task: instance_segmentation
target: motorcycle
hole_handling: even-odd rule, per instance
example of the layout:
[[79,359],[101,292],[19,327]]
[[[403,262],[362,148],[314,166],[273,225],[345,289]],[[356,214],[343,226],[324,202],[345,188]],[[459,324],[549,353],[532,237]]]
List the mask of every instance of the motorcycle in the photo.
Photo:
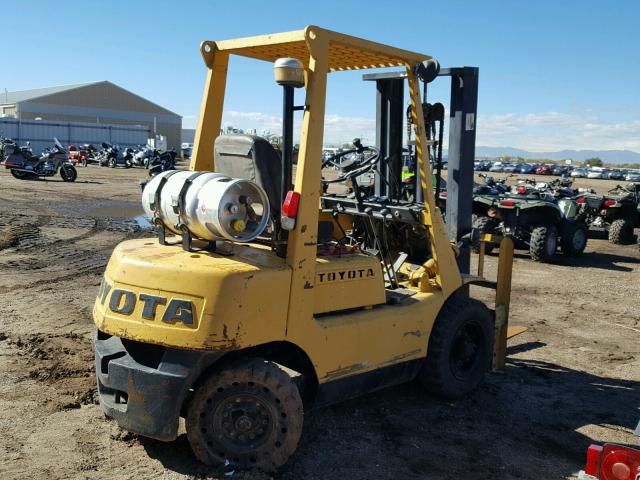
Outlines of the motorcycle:
[[77,176],[77,172],[75,168],[69,161],[66,150],[56,138],[54,138],[54,147],[50,149],[46,149],[40,156],[34,156],[31,151],[30,146],[21,147],[14,143],[5,143],[3,146],[4,160],[2,164],[5,168],[10,169],[12,175],[17,179],[24,180],[40,177],[48,177],[56,175],[59,171],[64,182],[72,182],[76,180]]
[[132,161],[133,161],[133,165],[142,167],[149,168],[149,164],[160,155],[158,150],[147,146],[134,153]]
[[176,152],[172,150],[161,153],[158,157],[157,155],[149,164],[149,176],[152,177],[162,172],[169,170],[175,170],[175,164]]
[[133,165],[133,149],[127,148],[122,151],[119,147],[103,142],[102,145],[103,149],[99,154],[99,166],[107,166],[111,168],[116,168],[116,166],[123,166],[130,169]]
[[504,179],[497,180],[492,176],[482,173],[478,175],[483,179],[483,184],[478,185],[474,187],[473,192],[474,194],[489,195],[496,195],[503,194],[509,192],[511,187],[506,184],[506,178]]
[[5,145],[12,145],[16,143],[11,139],[7,138],[3,136],[0,136],[0,162],[3,162],[5,158]]
[[95,156],[97,149],[93,145],[89,144],[85,144],[79,147],[73,146],[68,147],[69,155],[69,159],[71,163],[76,165],[80,164],[84,167],[87,167],[89,163],[95,162]]

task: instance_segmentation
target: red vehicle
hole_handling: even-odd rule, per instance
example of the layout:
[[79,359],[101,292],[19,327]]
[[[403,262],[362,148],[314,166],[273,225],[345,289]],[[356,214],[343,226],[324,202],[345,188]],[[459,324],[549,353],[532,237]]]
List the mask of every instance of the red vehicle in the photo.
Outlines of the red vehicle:
[[87,144],[80,147],[72,146],[68,146],[68,155],[69,161],[75,165],[80,164],[86,167],[89,162],[93,160],[93,155],[97,149],[91,145]]
[[543,165],[536,168],[535,173],[539,175],[551,175],[552,173],[552,169],[548,166]]
[[72,145],[68,147],[67,152],[68,150],[68,158],[71,163],[75,165],[81,164],[85,167],[87,165],[86,158],[87,156],[86,151],[82,150],[77,147]]

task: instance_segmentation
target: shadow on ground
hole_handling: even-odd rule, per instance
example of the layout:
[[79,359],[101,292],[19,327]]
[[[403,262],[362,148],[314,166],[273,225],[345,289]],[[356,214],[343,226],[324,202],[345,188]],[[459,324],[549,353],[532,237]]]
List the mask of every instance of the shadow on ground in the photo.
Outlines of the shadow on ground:
[[[588,425],[600,425],[607,430],[634,429],[638,421],[639,383],[597,376],[541,361],[512,359],[503,371],[490,374],[476,394],[457,402],[447,402],[431,397],[415,384],[408,384],[310,413],[306,416],[303,435],[298,450],[275,478],[284,479],[468,479],[557,479],[569,477],[583,466],[587,447],[593,440],[576,430]],[[170,443],[143,440],[144,447],[150,456],[159,460],[170,470],[203,478],[223,473],[197,464],[190,451],[186,437],[182,435],[177,441]],[[273,477],[256,472],[234,473],[233,478],[264,479]],[[520,353],[545,346],[539,342],[518,346]]]
[[[633,271],[633,268],[618,264],[622,263],[633,264],[640,264],[640,252],[635,256],[629,256],[613,254],[601,252],[588,252],[579,257],[566,257],[559,252],[550,263],[553,265],[584,268],[595,268],[599,269],[623,272],[628,272]],[[528,253],[521,251],[514,251],[514,258],[532,261]],[[630,252],[637,252],[636,246],[631,245]]]

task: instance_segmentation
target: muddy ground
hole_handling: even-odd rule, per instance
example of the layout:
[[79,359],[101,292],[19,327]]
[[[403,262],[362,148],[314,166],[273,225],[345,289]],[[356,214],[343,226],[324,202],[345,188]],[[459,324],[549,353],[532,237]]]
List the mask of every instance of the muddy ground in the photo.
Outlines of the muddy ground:
[[[554,265],[536,264],[520,253],[515,260],[511,323],[528,326],[528,331],[510,342],[507,369],[489,375],[477,393],[454,404],[433,398],[411,383],[308,414],[299,449],[276,479],[550,479],[575,478],[590,443],[606,441],[640,445],[632,431],[640,417],[640,258],[637,246],[614,246],[596,233],[582,259],[559,258]],[[184,433],[173,443],[161,443],[120,431],[114,422],[104,418],[96,401],[93,369],[91,309],[105,263],[113,247],[124,238],[149,234],[134,220],[141,212],[137,182],[146,171],[82,167],[75,185],[55,180],[28,182],[15,180],[4,170],[0,171],[0,412],[0,479],[130,479],[225,478],[224,473],[203,467],[193,459]],[[231,478],[254,479],[270,478],[260,474],[234,474]],[[605,191],[613,182],[593,180],[588,182]],[[489,291],[473,292],[481,299],[490,300]],[[495,271],[496,257],[489,258],[489,274]]]

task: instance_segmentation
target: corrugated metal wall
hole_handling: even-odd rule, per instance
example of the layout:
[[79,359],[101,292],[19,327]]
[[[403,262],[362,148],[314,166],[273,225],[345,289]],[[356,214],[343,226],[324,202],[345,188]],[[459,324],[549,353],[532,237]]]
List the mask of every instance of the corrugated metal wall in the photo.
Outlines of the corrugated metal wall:
[[13,118],[0,118],[0,136],[11,138],[20,144],[30,142],[34,153],[39,154],[44,148],[52,146],[54,136],[65,146],[89,143],[99,147],[102,142],[119,145],[125,147],[146,144],[149,137],[149,126],[135,126],[96,124],[72,122],[40,121],[20,120]]

